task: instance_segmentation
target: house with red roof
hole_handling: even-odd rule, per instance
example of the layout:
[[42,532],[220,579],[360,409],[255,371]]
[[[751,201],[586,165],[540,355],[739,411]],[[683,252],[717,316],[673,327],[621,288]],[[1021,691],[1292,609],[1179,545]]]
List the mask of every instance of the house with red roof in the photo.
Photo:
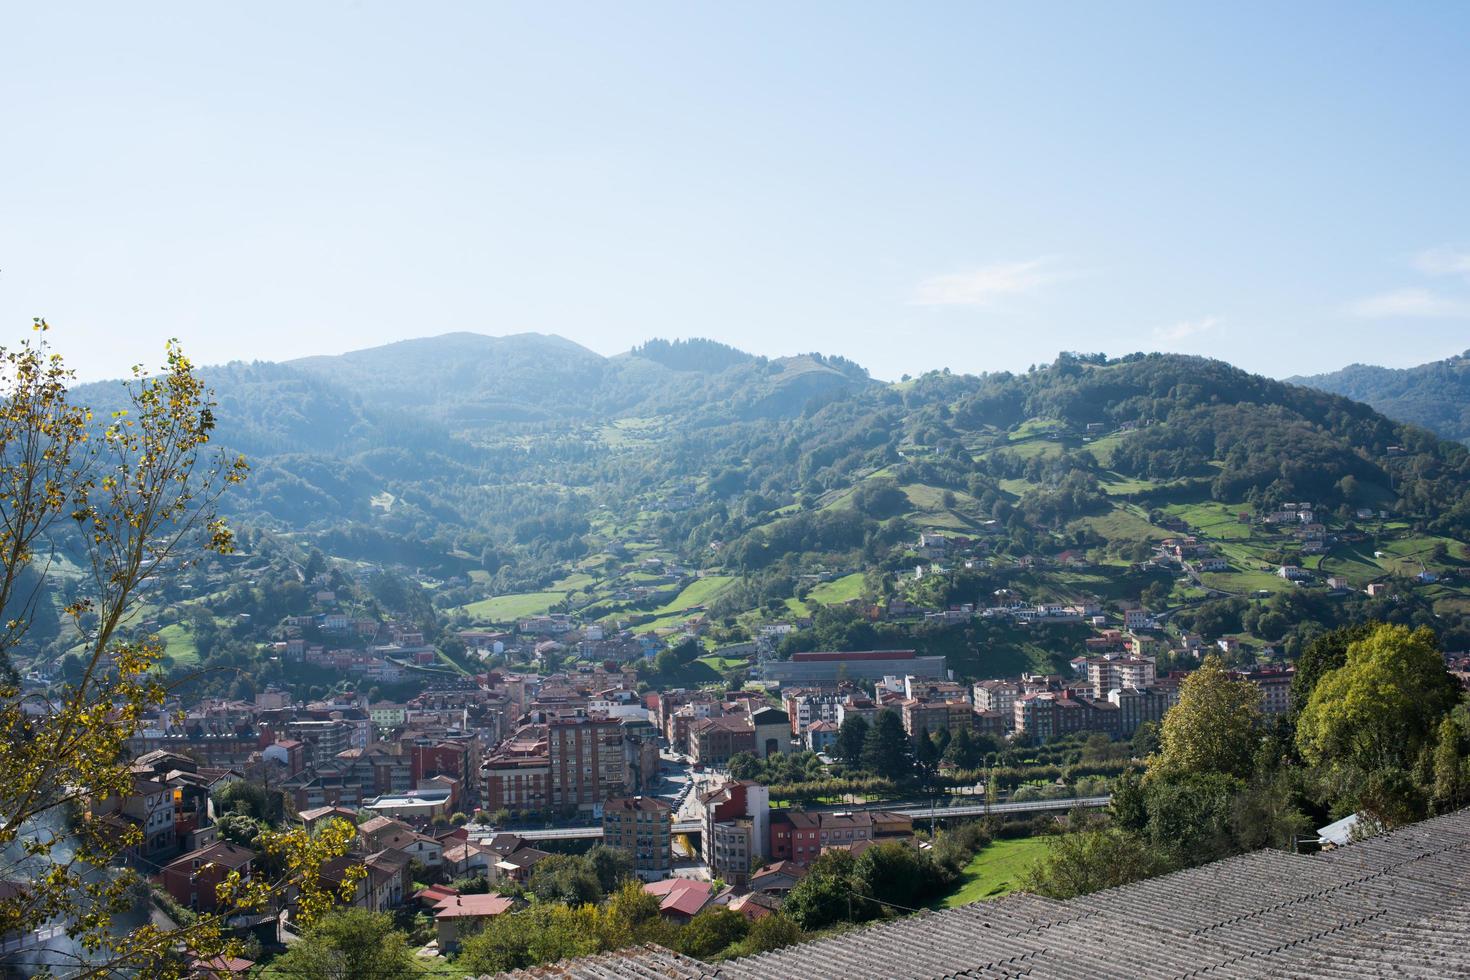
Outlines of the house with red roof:
[[709,882],[680,878],[671,878],[644,885],[644,891],[660,899],[660,914],[666,918],[681,923],[686,923],[712,903],[716,895],[714,886]]
[[435,918],[438,943],[440,951],[456,949],[462,937],[477,932],[489,920],[510,910],[514,904],[512,899],[493,893],[469,895],[455,895],[443,898],[435,908]]

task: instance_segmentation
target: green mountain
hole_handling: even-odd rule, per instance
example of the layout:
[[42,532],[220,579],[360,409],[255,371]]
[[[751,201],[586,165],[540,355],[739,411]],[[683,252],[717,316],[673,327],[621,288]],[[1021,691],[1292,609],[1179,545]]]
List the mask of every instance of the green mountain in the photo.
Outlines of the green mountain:
[[1470,444],[1470,350],[1461,355],[1407,369],[1394,369],[1356,363],[1333,373],[1289,379],[1295,383],[1342,395],[1368,404],[1389,417],[1425,426],[1445,438]]
[[[1041,601],[1092,598],[1170,608],[1180,624],[1204,615],[1214,629],[1279,639],[1288,624],[1328,624],[1365,614],[1368,582],[1395,582],[1394,600],[1373,598],[1372,615],[1431,625],[1470,641],[1470,588],[1461,585],[1470,534],[1470,451],[1345,397],[1249,374],[1219,361],[1177,355],[1067,356],[1024,374],[957,375],[940,370],[901,384],[879,384],[849,360],[815,354],[769,360],[710,342],[654,343],[608,358],[559,338],[526,334],[497,338],[461,333],[283,364],[232,364],[205,371],[220,400],[220,442],[250,455],[255,472],[232,502],[239,522],[343,558],[416,568],[446,579],[433,604],[458,622],[493,622],[556,606],[654,629],[677,626],[695,609],[719,617],[734,637],[762,621],[831,610],[852,599],[910,595],[929,603],[982,602],[998,587]],[[929,530],[981,541],[971,566],[916,581],[916,537]],[[1223,562],[1185,574],[1154,563],[1160,540],[1187,532]],[[1326,541],[1307,541],[1304,528],[1264,521],[1287,504],[1310,504]],[[871,628],[845,620],[820,640],[861,646],[881,638]],[[1282,564],[1299,565],[1343,588],[1304,590],[1275,573]],[[988,641],[979,636],[956,642],[955,658]],[[686,570],[671,576],[647,571],[649,561]],[[93,386],[94,401],[117,388]],[[1031,643],[1033,664],[1048,655]]]

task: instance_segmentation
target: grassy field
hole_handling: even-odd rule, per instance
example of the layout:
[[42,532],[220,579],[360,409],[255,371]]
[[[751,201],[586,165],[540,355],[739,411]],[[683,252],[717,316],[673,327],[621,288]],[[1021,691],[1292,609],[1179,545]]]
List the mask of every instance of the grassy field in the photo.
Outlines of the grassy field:
[[597,583],[597,579],[585,572],[574,572],[552,584],[553,590],[572,591],[582,590]]
[[473,620],[500,623],[507,623],[523,617],[545,613],[550,607],[564,598],[565,592],[546,592],[503,595],[481,600],[459,608]]
[[1109,541],[1127,540],[1136,541],[1160,540],[1169,536],[1170,532],[1150,524],[1146,518],[1122,507],[1114,506],[1110,511],[1104,514],[1082,518],[1075,523],[1090,528]]
[[1239,523],[1238,516],[1241,511],[1250,509],[1242,505],[1233,506],[1216,502],[1202,502],[1186,504],[1171,504],[1160,508],[1167,513],[1182,519],[1193,529],[1208,537],[1230,540],[1250,538],[1251,534],[1251,525]]
[[743,658],[715,656],[698,657],[696,662],[706,665],[712,670],[721,673],[727,670],[748,665],[749,661]]
[[1106,494],[1113,496],[1121,496],[1153,490],[1159,486],[1158,482],[1127,477],[1111,472],[1105,474],[1106,479],[1100,480],[1099,487]]
[[863,573],[853,573],[828,582],[822,583],[812,588],[807,597],[807,602],[827,605],[846,602],[861,597],[864,577]]
[[181,624],[174,624],[159,630],[158,634],[165,644],[168,656],[172,658],[176,664],[185,666],[198,665],[199,657],[196,645],[190,632]]
[[979,852],[966,867],[955,890],[935,904],[936,908],[951,908],[981,900],[999,897],[1017,889],[1022,874],[1046,852],[1050,837],[1034,837],[993,841]]
[[725,588],[733,581],[733,576],[709,575],[698,579],[682,590],[677,597],[655,612],[661,616],[686,611],[698,606],[702,606],[713,600]]
[[1102,467],[1111,467],[1113,453],[1129,433],[1115,432],[1084,443],[1083,449],[1091,453]]

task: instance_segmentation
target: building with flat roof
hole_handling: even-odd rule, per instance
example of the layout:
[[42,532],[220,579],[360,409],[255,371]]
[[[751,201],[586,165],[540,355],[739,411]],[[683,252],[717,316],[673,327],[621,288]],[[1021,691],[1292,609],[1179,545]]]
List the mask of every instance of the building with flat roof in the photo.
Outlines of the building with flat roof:
[[399,793],[383,795],[364,803],[362,809],[378,815],[406,819],[420,823],[431,821],[436,816],[448,816],[452,802],[453,790],[447,787],[441,788],[427,788]]
[[770,661],[761,666],[763,679],[785,685],[832,685],[844,680],[876,680],[886,676],[912,675],[919,678],[948,679],[945,657],[941,656],[919,656],[912,650],[889,650],[885,651],[856,651],[850,652],[818,651],[794,653],[789,661]]

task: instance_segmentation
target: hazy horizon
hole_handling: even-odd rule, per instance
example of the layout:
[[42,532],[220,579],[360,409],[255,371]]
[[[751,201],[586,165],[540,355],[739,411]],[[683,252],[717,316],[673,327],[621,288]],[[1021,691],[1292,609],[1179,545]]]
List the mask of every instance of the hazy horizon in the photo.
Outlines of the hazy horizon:
[[199,363],[294,359],[453,331],[556,334],[610,356],[652,337],[709,337],[768,357],[812,351],[845,355],[885,380],[944,366],[956,371],[1019,370],[1067,351],[1202,353],[1275,378],[1331,371],[1357,361],[1406,368],[1470,348],[1470,129],[1457,123],[1470,82],[1470,8],[1447,3],[1388,8],[1365,4],[1233,5],[1227,10],[1166,6],[936,7],[437,6],[429,10],[356,3],[251,8],[14,6],[2,15],[13,48],[0,71],[9,152],[0,163],[0,316],[13,340],[40,314],[84,378],[115,377],[177,335]]

